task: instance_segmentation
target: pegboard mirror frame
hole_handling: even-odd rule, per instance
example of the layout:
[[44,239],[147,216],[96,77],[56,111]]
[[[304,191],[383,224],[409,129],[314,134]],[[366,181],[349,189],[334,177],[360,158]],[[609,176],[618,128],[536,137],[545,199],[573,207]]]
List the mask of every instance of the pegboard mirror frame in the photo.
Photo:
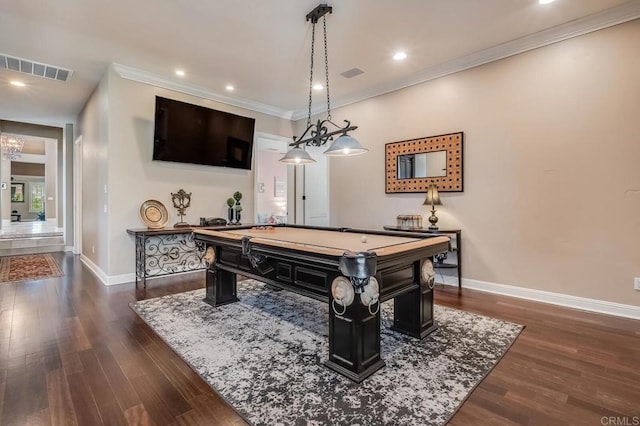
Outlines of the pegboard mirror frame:
[[[438,187],[438,192],[463,192],[463,132],[452,133],[396,142],[385,144],[385,193],[426,193],[429,185],[434,182]],[[398,179],[398,156],[403,155],[433,152],[447,150],[447,169],[446,176],[439,177]]]

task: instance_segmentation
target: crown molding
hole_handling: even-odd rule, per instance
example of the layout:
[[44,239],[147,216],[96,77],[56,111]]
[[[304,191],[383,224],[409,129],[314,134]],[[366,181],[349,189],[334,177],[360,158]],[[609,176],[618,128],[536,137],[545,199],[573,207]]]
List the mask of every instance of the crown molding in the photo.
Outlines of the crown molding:
[[[331,99],[335,109],[378,96],[479,66],[525,52],[640,18],[640,0],[632,0],[622,5],[526,36],[427,68],[407,78],[379,85],[353,95],[339,99]],[[167,89],[281,118],[296,121],[307,117],[307,109],[302,109],[293,111],[239,97],[230,96],[166,79],[148,72],[121,64],[113,63],[110,68],[121,77],[127,79]],[[321,105],[312,109],[312,116],[326,111],[326,106]]]
[[[340,99],[332,99],[333,109],[341,107],[432,80],[522,53],[606,28],[640,18],[640,1],[633,0],[619,6],[563,24],[520,38],[430,67],[405,79],[376,86],[370,89],[351,96]],[[298,110],[293,112],[291,119],[295,121],[306,118],[308,110]],[[312,116],[326,111],[326,107],[321,106],[312,110]]]
[[147,84],[162,88],[171,90],[214,101],[285,119],[291,120],[293,111],[287,110],[258,102],[238,97],[233,97],[217,93],[200,88],[168,80],[148,72],[135,68],[116,63],[112,63],[110,67],[117,74],[122,78]]

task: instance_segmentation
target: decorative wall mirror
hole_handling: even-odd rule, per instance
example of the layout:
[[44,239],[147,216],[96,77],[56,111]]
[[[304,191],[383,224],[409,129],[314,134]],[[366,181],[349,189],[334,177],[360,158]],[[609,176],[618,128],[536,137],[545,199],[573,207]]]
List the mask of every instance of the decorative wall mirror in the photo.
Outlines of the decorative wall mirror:
[[439,192],[463,192],[463,132],[454,133],[385,144],[386,193],[426,193],[430,183],[436,183]]

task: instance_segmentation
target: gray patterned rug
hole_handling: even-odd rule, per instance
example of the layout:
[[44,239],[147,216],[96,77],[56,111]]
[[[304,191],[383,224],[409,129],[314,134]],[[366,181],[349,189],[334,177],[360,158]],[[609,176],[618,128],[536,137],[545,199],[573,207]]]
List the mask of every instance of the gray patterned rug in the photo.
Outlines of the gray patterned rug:
[[257,425],[339,425],[376,425],[381,424],[444,425],[470,393],[502,357],[521,331],[523,326],[436,305],[435,315],[440,328],[422,341],[389,330],[393,316],[393,302],[383,303],[382,354],[386,366],[358,385],[322,366],[328,355],[328,305],[287,291],[271,291],[258,281],[248,280],[237,283],[240,302],[215,308],[203,302],[204,289],[133,303],[132,307],[198,374],[224,397],[248,422]]

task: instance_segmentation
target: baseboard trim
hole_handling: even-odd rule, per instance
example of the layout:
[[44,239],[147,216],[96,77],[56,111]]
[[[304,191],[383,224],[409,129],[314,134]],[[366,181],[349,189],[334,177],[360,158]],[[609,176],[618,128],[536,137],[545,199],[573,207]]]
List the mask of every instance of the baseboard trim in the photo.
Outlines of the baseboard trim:
[[83,254],[81,254],[80,257],[81,262],[101,281],[103,285],[108,285],[108,277],[104,271],[89,258]]
[[[136,273],[131,273],[127,274],[124,274],[112,276],[109,276],[108,282],[110,283],[106,285],[114,285],[135,282],[136,278]],[[183,275],[198,272],[204,271],[204,269],[198,269],[200,270],[195,270],[180,272],[164,275],[149,277],[145,280],[148,281],[156,279],[165,278],[171,276]]]
[[[569,295],[521,287],[463,278],[461,287],[485,292],[551,304],[593,312],[640,320],[640,307],[612,302]],[[95,276],[106,286],[135,282],[135,273],[108,276],[94,263],[84,255],[80,255],[80,259]],[[457,276],[445,276],[436,277],[437,283],[452,286],[458,286]],[[203,270],[194,270],[173,274],[178,275],[200,272]],[[167,275],[155,277],[148,277],[147,281],[159,278],[167,277]]]
[[[569,295],[521,287],[463,278],[461,287],[475,290],[529,300],[557,305],[586,311],[606,314],[633,319],[640,319],[640,307],[612,302]],[[455,279],[455,283],[451,280],[445,279],[444,284],[457,286],[457,279],[454,277],[447,277]]]
[[457,276],[442,275],[438,272],[436,272],[435,279],[436,283],[439,284],[443,284],[457,287],[459,285]]
[[111,276],[108,276],[108,280],[106,285],[115,285],[135,282],[136,277],[135,273],[130,273],[126,274],[123,274]]
[[[80,259],[83,264],[100,280],[103,285],[108,286],[130,283],[134,283],[136,279],[136,273],[131,273],[109,276],[103,270],[87,257],[83,254],[80,254]],[[204,271],[204,269],[198,269],[200,270],[195,270],[176,273],[170,275],[180,275]],[[147,278],[148,281],[169,276],[169,274]]]

